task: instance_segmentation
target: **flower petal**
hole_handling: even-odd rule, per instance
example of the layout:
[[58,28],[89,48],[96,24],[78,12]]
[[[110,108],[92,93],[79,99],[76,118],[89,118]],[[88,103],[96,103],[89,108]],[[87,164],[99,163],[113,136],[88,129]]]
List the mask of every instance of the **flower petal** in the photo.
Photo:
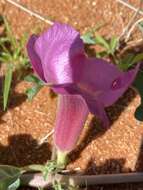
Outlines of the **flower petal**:
[[29,57],[33,68],[36,73],[40,78],[42,80],[45,82],[46,82],[44,75],[41,61],[38,55],[35,51],[34,47],[35,43],[38,38],[38,36],[34,35],[32,35],[29,40],[27,44],[27,48],[28,54]]
[[131,85],[135,78],[139,69],[139,65],[140,67],[139,63],[134,69],[130,70],[127,72],[122,73],[119,77],[120,78],[115,79],[112,83],[110,89],[109,89],[102,94],[98,97],[98,101],[102,101],[103,105],[106,107],[110,106],[118,100],[129,87]]
[[96,100],[100,102],[105,106],[109,106],[113,104],[118,98],[122,96],[122,95],[132,83],[137,73],[139,68],[139,64],[133,69],[127,72],[120,71],[117,66],[109,63],[108,62],[101,59],[86,59],[84,63],[84,67],[81,79],[81,81],[78,85],[81,93],[86,99],[92,99]]
[[85,90],[86,93],[92,94],[97,91],[100,92],[104,90],[104,91],[110,89],[112,82],[122,74],[122,73],[115,65],[111,64],[106,61],[102,59],[88,58],[90,59],[85,59],[84,64],[84,69],[81,71],[83,71],[80,84],[81,88]]
[[54,142],[57,148],[61,151],[66,151],[68,152],[72,150],[75,146],[80,134],[83,127],[85,121],[88,115],[88,109],[86,104],[84,100],[81,96],[77,95],[60,95],[59,97],[59,101],[57,114],[55,130],[54,137]]
[[85,58],[84,52],[84,48],[82,40],[80,38],[79,32],[78,32],[71,27],[65,24],[55,23],[50,29],[42,34],[36,41],[35,45],[35,49],[40,58],[42,62],[42,65],[44,69],[44,75],[46,79],[47,82],[53,84],[59,84],[72,83],[78,80],[80,69],[82,69],[82,60],[84,56]]
[[90,99],[91,100],[87,100],[87,104],[89,109],[91,113],[98,117],[101,121],[104,128],[110,127],[109,126],[110,123],[105,111],[104,108],[103,104],[97,101]]

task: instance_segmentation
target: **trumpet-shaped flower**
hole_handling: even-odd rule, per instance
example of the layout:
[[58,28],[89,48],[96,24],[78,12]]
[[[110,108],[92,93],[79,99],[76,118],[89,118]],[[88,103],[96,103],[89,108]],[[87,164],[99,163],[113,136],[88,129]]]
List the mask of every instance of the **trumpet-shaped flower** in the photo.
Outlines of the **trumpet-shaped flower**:
[[131,84],[137,73],[139,65],[132,69],[126,72],[121,71],[114,65],[102,59],[90,58],[87,57],[84,51],[84,46],[79,33],[71,27],[65,24],[55,23],[52,27],[41,35],[40,36],[32,35],[27,45],[28,53],[34,70],[42,81],[51,86],[56,93],[60,94],[59,99],[57,116],[55,129],[54,140],[56,146],[60,151],[67,152],[71,151],[74,147],[76,143],[89,111],[101,119],[103,126],[107,127],[110,124],[104,108],[113,104],[127,89]]

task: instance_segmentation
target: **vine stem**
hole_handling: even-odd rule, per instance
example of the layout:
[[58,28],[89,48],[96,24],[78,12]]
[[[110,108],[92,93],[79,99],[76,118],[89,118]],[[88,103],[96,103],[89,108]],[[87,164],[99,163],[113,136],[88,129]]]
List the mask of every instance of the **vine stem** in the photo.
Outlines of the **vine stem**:
[[138,172],[136,173],[129,173],[113,174],[95,175],[82,175],[76,174],[78,175],[62,174],[63,173],[54,175],[56,176],[49,175],[47,179],[49,179],[46,181],[44,180],[42,174],[38,173],[24,174],[22,175],[21,180],[22,185],[27,185],[33,187],[39,187],[44,188],[49,186],[52,185],[53,181],[55,180],[68,185],[88,185],[107,184],[112,184],[127,183],[142,182],[143,180],[143,172]]

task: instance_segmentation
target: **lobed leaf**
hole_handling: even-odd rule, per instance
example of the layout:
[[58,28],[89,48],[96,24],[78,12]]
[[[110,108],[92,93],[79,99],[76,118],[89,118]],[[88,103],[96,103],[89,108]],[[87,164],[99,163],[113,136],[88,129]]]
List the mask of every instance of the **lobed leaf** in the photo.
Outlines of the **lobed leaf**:
[[27,96],[30,101],[33,99],[43,86],[41,85],[36,85],[32,87],[27,89],[26,92]]
[[95,38],[93,38],[93,36],[92,32],[89,32],[85,33],[85,34],[81,36],[81,38],[85,44],[89,44],[94,45],[96,44]]
[[37,77],[34,75],[27,75],[24,79],[25,81],[30,82],[41,85],[44,85],[43,81],[42,81]]
[[32,87],[27,89],[26,92],[27,95],[29,100],[31,101],[33,99],[43,86],[44,84],[44,82],[39,79],[39,78],[34,75],[29,75],[25,77],[24,80],[28,82],[34,83],[34,87],[33,85]]
[[114,54],[115,51],[118,45],[119,41],[117,37],[113,36],[110,41],[110,53],[113,54]]
[[106,48],[108,51],[110,48],[110,47],[108,43],[101,35],[97,34],[96,35],[95,40],[97,45],[98,44],[99,44]]

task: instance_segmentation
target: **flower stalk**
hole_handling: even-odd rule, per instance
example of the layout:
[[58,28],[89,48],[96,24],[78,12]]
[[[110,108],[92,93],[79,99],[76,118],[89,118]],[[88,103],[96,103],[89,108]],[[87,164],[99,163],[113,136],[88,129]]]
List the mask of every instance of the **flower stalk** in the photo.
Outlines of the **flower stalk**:
[[59,150],[57,152],[57,167],[61,169],[64,169],[67,164],[67,153],[65,152],[63,152]]

